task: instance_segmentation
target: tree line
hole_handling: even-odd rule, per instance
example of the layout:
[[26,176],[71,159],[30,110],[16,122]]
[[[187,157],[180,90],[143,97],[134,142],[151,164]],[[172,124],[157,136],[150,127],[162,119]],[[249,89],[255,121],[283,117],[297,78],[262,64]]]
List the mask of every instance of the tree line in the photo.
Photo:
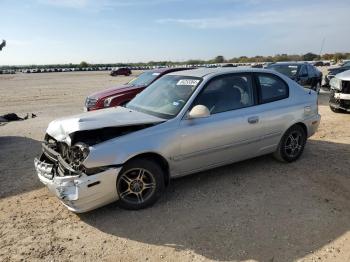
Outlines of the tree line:
[[318,55],[310,52],[302,55],[297,55],[279,54],[272,56],[256,56],[250,57],[244,56],[236,57],[228,59],[221,55],[215,57],[215,58],[207,60],[193,59],[181,62],[165,61],[154,61],[134,63],[116,63],[94,64],[90,64],[84,61],[79,64],[71,64],[73,63],[65,64],[35,65],[11,66],[0,66],[0,68],[12,69],[31,68],[75,68],[98,67],[114,67],[133,66],[137,67],[152,66],[165,66],[188,65],[215,64],[224,63],[254,63],[271,62],[294,61],[306,61],[331,60],[337,62],[346,59],[350,59],[350,53],[326,53],[322,55]]

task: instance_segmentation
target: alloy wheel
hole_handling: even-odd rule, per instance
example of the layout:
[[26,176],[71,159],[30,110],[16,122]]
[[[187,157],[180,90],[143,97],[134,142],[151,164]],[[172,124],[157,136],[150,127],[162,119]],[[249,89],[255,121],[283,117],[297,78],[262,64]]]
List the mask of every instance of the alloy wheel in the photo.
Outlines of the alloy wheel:
[[286,140],[284,149],[287,156],[292,158],[298,155],[302,148],[302,135],[299,131],[295,131],[291,133],[290,134]]
[[117,184],[117,188],[119,193],[119,197],[125,201],[131,204],[141,204],[148,200],[152,196],[155,191],[156,187],[156,182],[155,178],[153,174],[147,170],[142,168],[136,168],[125,171],[120,177]]

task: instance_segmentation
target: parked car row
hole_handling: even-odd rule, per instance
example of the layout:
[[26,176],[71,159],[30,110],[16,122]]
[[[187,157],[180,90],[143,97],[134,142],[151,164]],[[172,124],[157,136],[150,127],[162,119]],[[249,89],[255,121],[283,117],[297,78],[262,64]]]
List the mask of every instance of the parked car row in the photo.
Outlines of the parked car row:
[[315,66],[305,62],[281,62],[277,63],[272,63],[265,68],[275,70],[287,76],[301,85],[307,88],[315,90],[318,94],[321,88],[322,78],[322,72],[318,70]]
[[[90,111],[109,107],[124,106],[135,96],[153,82],[162,76],[169,73],[186,70],[194,68],[183,68],[179,67],[177,68],[163,68],[146,71],[139,76],[128,83],[122,86],[113,87],[90,95],[86,98],[85,105],[85,110]],[[311,88],[319,93],[322,77],[322,73],[308,63],[272,63],[267,68],[283,74],[307,88]],[[129,71],[124,70],[128,68],[118,68],[116,73],[129,75]]]
[[92,94],[87,97],[85,103],[85,110],[90,111],[110,107],[120,106],[124,106],[139,93],[152,83],[158,79],[162,76],[168,73],[191,69],[189,68],[162,68],[146,71],[125,85],[113,87],[106,90],[104,90]]
[[105,67],[78,67],[74,68],[39,68],[23,69],[19,70],[20,72],[25,73],[43,73],[62,72],[66,72],[85,71],[100,71],[111,70],[111,68]]
[[[149,207],[157,201],[171,179],[266,154],[273,154],[279,161],[294,162],[302,155],[307,139],[315,133],[320,123],[316,92],[303,88],[289,77],[276,71],[250,68],[205,68],[185,70],[179,69],[159,69],[146,72],[120,89],[114,88],[91,95],[86,101],[86,109],[94,111],[59,119],[49,123],[42,147],[42,155],[34,160],[36,172],[39,178],[62,202],[70,210],[76,212],[85,212],[118,200],[120,207],[128,209],[139,209]],[[116,105],[125,105],[101,110],[95,110]]]
[[0,74],[14,74],[17,72],[15,70],[9,69],[2,69],[4,70],[0,70]]

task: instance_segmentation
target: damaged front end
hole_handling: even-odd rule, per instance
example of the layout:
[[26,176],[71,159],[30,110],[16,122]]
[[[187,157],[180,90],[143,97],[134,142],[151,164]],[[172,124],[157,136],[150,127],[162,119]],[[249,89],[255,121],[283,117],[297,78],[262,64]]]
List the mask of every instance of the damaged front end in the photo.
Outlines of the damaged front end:
[[45,184],[69,209],[75,212],[84,212],[90,210],[117,200],[116,185],[117,176],[121,169],[121,163],[115,163],[112,156],[110,161],[106,161],[106,165],[99,163],[88,161],[93,149],[95,156],[104,152],[96,152],[96,147],[102,143],[155,125],[165,121],[162,119],[124,108],[118,107],[95,111],[70,117],[63,118],[53,121],[49,124],[45,138],[42,144],[42,153],[40,157],[35,159],[34,162],[37,174],[41,182]]
[[336,77],[331,80],[330,100],[329,101],[331,108],[338,109],[350,112],[350,81],[344,80],[340,78]]
[[117,200],[117,196],[115,190],[116,179],[121,167],[117,166],[100,167],[91,169],[85,169],[82,163],[88,154],[88,146],[82,143],[78,143],[71,147],[63,143],[55,141],[47,135],[45,140],[42,144],[42,155],[34,160],[36,171],[40,181],[48,187],[50,191],[58,197],[69,210],[79,213],[87,211]]

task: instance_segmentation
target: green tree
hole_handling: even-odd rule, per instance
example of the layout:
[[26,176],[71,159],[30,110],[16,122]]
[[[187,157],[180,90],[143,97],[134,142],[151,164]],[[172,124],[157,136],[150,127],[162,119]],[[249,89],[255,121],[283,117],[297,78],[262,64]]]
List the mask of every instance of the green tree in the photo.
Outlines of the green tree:
[[213,59],[213,63],[224,63],[225,62],[225,58],[221,55],[218,56]]
[[346,59],[346,55],[342,53],[336,53],[335,52],[334,57],[335,62],[338,62],[344,59]]
[[322,57],[323,60],[332,60],[334,56],[333,54],[325,53],[327,54],[323,54]]
[[319,56],[313,53],[309,52],[310,53],[307,53],[302,56],[304,61],[312,61],[316,59],[319,59]]
[[88,67],[89,65],[87,62],[83,61],[79,64],[79,67],[84,68]]
[[238,59],[239,63],[248,63],[249,62],[249,58],[246,56],[243,56],[239,57],[239,61]]

